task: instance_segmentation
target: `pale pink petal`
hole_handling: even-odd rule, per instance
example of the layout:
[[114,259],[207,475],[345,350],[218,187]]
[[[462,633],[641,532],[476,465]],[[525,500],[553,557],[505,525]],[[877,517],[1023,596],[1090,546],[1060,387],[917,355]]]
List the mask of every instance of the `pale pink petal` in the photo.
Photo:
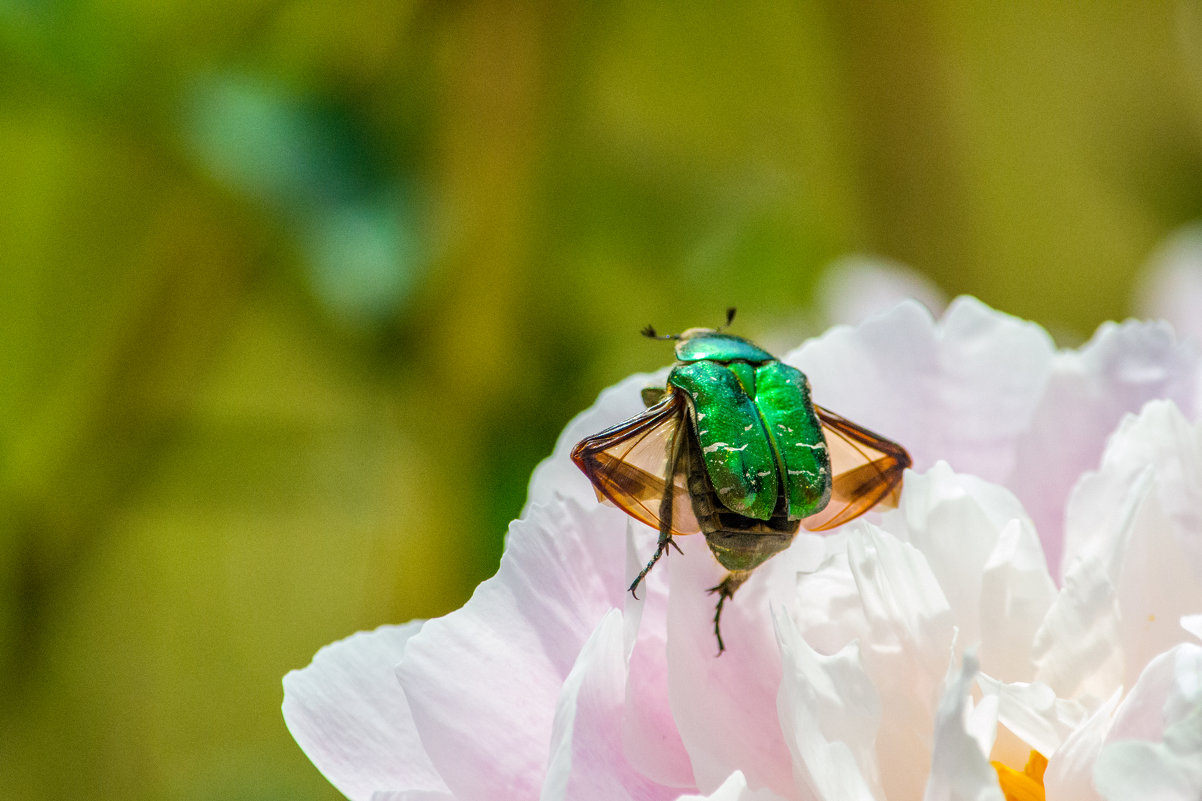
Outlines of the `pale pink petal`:
[[398,671],[418,729],[432,761],[459,801],[523,799],[537,796],[545,773],[553,718],[560,687],[571,670],[582,646],[606,611],[625,605],[624,538],[612,528],[610,510],[594,505],[584,510],[569,502],[534,508],[529,517],[512,524],[499,573],[481,585],[463,608],[443,618],[427,622],[421,633],[408,643]]
[[[901,505],[910,543],[922,553],[952,610],[961,641],[967,644],[976,644],[988,639],[990,647],[983,652],[989,657],[998,652],[1001,659],[1015,656],[1010,649],[1017,636],[1004,631],[1010,626],[1033,627],[1038,620],[1012,621],[996,615],[1010,587],[1004,580],[1009,577],[1009,563],[999,565],[994,576],[995,585],[990,601],[995,608],[985,609],[982,595],[984,570],[998,546],[1000,533],[1011,522],[1031,528],[1025,513],[1015,497],[1003,488],[970,475],[955,474],[945,462],[938,462],[925,474],[909,472]],[[1024,678],[1021,674],[1002,673],[997,665],[989,663],[990,672],[1010,678]],[[1027,541],[1027,547],[1036,549],[1031,560],[1043,561],[1037,542]],[[1022,663],[1027,664],[1026,654],[1021,654]],[[1028,636],[1023,646],[1029,647],[1030,640]],[[1048,604],[1052,593],[1049,587]]]
[[[1101,796],[1108,801],[1196,801],[1202,797],[1202,748],[1191,747],[1183,753],[1166,744],[1137,741],[1126,741],[1105,747],[1095,768],[1095,783]],[[1202,738],[1202,730],[1188,732],[1191,737]]]
[[1202,614],[1196,614],[1183,616],[1180,621],[1182,628],[1197,638],[1202,639]]
[[782,797],[765,788],[753,790],[749,789],[747,781],[741,771],[735,771],[712,793],[708,795],[682,795],[677,801],[785,801]]
[[1116,722],[1096,764],[1093,777],[1100,794],[1109,801],[1142,801],[1149,798],[1168,801],[1195,801],[1202,796],[1202,646],[1183,644],[1153,660],[1148,667],[1149,680],[1140,679],[1120,708]]
[[1049,759],[1044,778],[1045,791],[1048,799],[1070,799],[1074,801],[1101,801],[1093,782],[1093,770],[1099,753],[1104,743],[1114,712],[1118,705],[1121,692],[1117,690],[1106,702],[1100,705],[1086,721],[1072,732],[1053,754],[1045,754]]
[[845,532],[837,532],[825,538],[834,551],[815,569],[803,572],[798,576],[794,603],[790,604],[791,616],[807,641],[821,653],[835,653],[850,642],[867,638],[870,631],[855,578],[848,563]]
[[1049,573],[1039,538],[1026,520],[1014,518],[1005,525],[985,566],[981,582],[980,616],[982,632],[980,656],[982,664],[990,673],[1007,681],[1027,681],[1034,677],[1033,643],[1038,629],[1054,601],[1057,589]]
[[977,671],[976,658],[970,653],[965,653],[961,671],[949,670],[936,715],[933,751],[930,767],[930,773],[923,797],[924,801],[1004,801],[997,777],[979,741],[968,730],[972,687]]
[[1141,315],[1166,320],[1173,326],[1180,338],[1192,338],[1202,343],[1202,319],[1197,311],[1202,307],[1202,226],[1195,224],[1182,229],[1171,237],[1150,259],[1138,292],[1138,308]]
[[847,538],[849,564],[861,596],[870,635],[860,644],[863,663],[882,700],[882,719],[878,740],[881,765],[880,784],[903,797],[916,797],[921,792],[930,758],[929,745],[935,720],[931,700],[938,696],[955,636],[951,610],[922,553],[883,530],[862,523],[853,527]]
[[983,692],[998,699],[997,719],[1022,741],[1025,750],[1020,754],[1009,755],[1003,761],[1009,764],[1025,764],[1028,750],[1033,749],[1045,755],[1055,752],[1061,745],[1087,718],[1085,707],[1075,701],[1057,698],[1052,689],[1043,684],[1022,682],[1004,683],[984,674],[979,674],[977,680]]
[[1105,503],[1120,489],[1131,484],[1135,476],[1151,466],[1155,468],[1155,489],[1178,532],[1183,546],[1192,553],[1202,546],[1202,493],[1202,426],[1188,422],[1173,403],[1155,400],[1146,405],[1138,415],[1127,415],[1109,439],[1098,471],[1082,480],[1070,500],[1066,538],[1066,559],[1074,558],[1079,552],[1109,550],[1109,543],[1099,543],[1091,532],[1110,514],[1115,502]]
[[1184,643],[1173,649],[1175,656],[1174,662],[1175,672],[1173,686],[1164,706],[1165,727],[1164,742],[1176,750],[1193,749],[1198,758],[1197,764],[1202,765],[1202,720],[1202,647],[1192,643]]
[[[1177,676],[1177,648],[1158,655],[1145,665],[1137,680],[1123,699],[1115,713],[1113,721],[1107,736],[1107,742],[1132,739],[1158,741],[1163,738],[1167,722],[1165,712],[1166,700],[1173,691]],[[1186,654],[1191,657],[1199,646],[1184,644],[1178,648],[1191,650]]]
[[1106,508],[1099,510],[1088,508],[1096,497],[1108,491],[1112,493],[1132,481],[1135,475],[1150,466],[1155,469],[1154,489],[1173,527],[1174,533],[1198,574],[1202,576],[1202,424],[1189,422],[1174,403],[1167,401],[1154,401],[1147,404],[1138,414],[1126,417],[1108,442],[1099,473],[1082,482],[1094,486],[1090,498],[1079,501],[1074,497],[1070,505],[1070,524],[1075,516],[1081,521],[1075,531],[1071,526],[1065,543],[1072,552],[1080,539],[1083,549],[1093,545],[1089,530]]
[[421,620],[402,625],[382,627],[370,632],[361,632],[319,650],[308,667],[288,673],[284,679],[283,717],[298,744],[332,784],[353,801],[371,799],[373,791],[390,788],[409,788],[435,793],[446,792],[446,786],[431,763],[416,732],[405,696],[393,672],[409,641],[422,627]]
[[1081,351],[1057,353],[1041,404],[1019,440],[1013,476],[1006,481],[1021,499],[1040,533],[1055,579],[1062,576],[1061,535],[1069,491],[1084,472],[1097,469],[1107,438],[1125,414],[1138,412],[1149,399],[1170,398],[1186,408],[1193,403],[1194,376],[1200,367],[1197,348],[1177,342],[1166,324],[1130,321],[1120,324],[1104,323]]
[[596,630],[582,648],[576,663],[563,684],[555,713],[548,770],[540,798],[544,801],[568,801],[585,798],[650,801],[675,799],[680,789],[665,787],[647,779],[632,768],[624,756],[621,728],[622,707],[625,695],[626,674],[620,610],[614,609],[605,615]]
[[1123,668],[1113,587],[1105,576],[1091,577],[1088,570],[1067,575],[1062,591],[1037,632],[1034,648],[1037,680],[1049,685],[1061,696],[1096,702],[1100,691],[1119,684]]
[[918,470],[925,470],[942,458],[956,470],[999,482],[1009,477],[1015,468],[1017,441],[1033,416],[1052,366],[1053,345],[1047,334],[1036,325],[996,312],[971,297],[956,298],[937,324],[917,302],[906,302],[853,328],[839,326],[787,355],[785,360],[803,369],[811,380],[815,402],[907,446]]
[[[639,600],[626,605],[624,643],[629,654],[628,677],[621,724],[625,755],[630,764],[647,778],[664,785],[685,788],[695,787],[692,766],[672,714],[669,699],[669,679],[666,660],[667,568],[662,566],[650,573],[639,589]],[[635,577],[654,551],[657,535],[632,520],[628,523],[626,577]]]
[[817,287],[818,306],[823,312],[829,324],[855,324],[873,315],[888,311],[901,302],[908,299],[916,300],[936,315],[941,312],[948,302],[944,293],[924,275],[903,264],[878,257],[850,256],[839,259],[830,266]]
[[801,797],[833,801],[882,799],[877,769],[876,738],[881,716],[880,700],[861,663],[858,646],[854,642],[833,656],[823,656],[812,649],[785,614],[776,614],[776,627],[784,664],[778,707],[783,732],[793,757],[793,771]]
[[850,567],[857,584],[871,631],[870,642],[873,650],[885,657],[902,656],[923,674],[934,677],[932,688],[938,686],[953,638],[952,615],[946,598],[923,553],[884,530],[862,523],[850,532],[847,541]]
[[1202,607],[1202,577],[1193,570],[1188,557],[1173,534],[1172,525],[1162,510],[1158,494],[1150,492],[1137,512],[1132,534],[1125,551],[1116,593],[1119,615],[1119,634],[1125,661],[1124,686],[1131,686],[1144,666],[1157,655],[1183,640],[1180,621],[1183,616]]
[[727,649],[719,658],[713,632],[714,597],[704,591],[720,582],[725,571],[715,562],[702,538],[690,537],[683,542],[684,556],[674,555],[669,559],[670,577],[667,644],[671,707],[683,742],[691,758],[697,785],[704,794],[717,788],[736,770],[741,770],[752,787],[768,787],[780,795],[791,796],[792,780],[788,750],[782,739],[776,709],[776,698],[781,676],[781,662],[765,597],[771,572],[755,574],[726,606],[721,626]]
[[1084,478],[1074,490],[1068,513],[1069,543],[1080,543],[1071,550],[1063,587],[1036,634],[1033,652],[1037,668],[1036,678],[1052,687],[1062,697],[1074,697],[1098,702],[1122,683],[1124,670],[1117,591],[1121,563],[1141,508],[1152,489],[1152,469],[1145,465],[1122,486],[1115,485],[1110,474],[1104,472]]
[[403,790],[401,791],[377,791],[371,795],[371,801],[456,801],[454,797],[447,792],[443,791],[419,790]]
[[1077,572],[1078,581],[1090,581],[1113,596],[1113,614],[1126,665],[1124,683],[1129,684],[1151,657],[1182,640],[1179,618],[1202,608],[1202,494],[1202,427],[1188,424],[1172,402],[1160,401],[1149,403],[1138,416],[1128,416],[1109,441],[1099,472],[1086,476],[1075,489],[1069,505],[1067,540],[1070,570]]

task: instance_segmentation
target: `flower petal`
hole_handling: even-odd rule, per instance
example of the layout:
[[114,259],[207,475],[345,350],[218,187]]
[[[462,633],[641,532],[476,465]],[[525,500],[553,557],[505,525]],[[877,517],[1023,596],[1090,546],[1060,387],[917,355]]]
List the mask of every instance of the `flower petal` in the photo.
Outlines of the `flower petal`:
[[545,782],[540,797],[541,801],[564,801],[585,798],[650,801],[675,799],[680,791],[650,781],[632,768],[624,756],[621,725],[626,679],[621,612],[613,608],[606,615],[581,650],[575,665],[564,682],[556,709],[551,744],[551,755]]
[[350,799],[370,799],[374,791],[400,787],[445,794],[446,786],[431,763],[416,732],[404,692],[396,680],[394,670],[410,640],[423,626],[422,620],[398,626],[384,626],[370,632],[361,632],[319,650],[309,666],[285,675],[283,713],[289,729],[301,748],[336,788]]
[[543,780],[558,692],[597,621],[610,609],[625,604],[624,545],[620,527],[607,537],[611,511],[593,504],[586,512],[570,500],[536,508],[511,526],[506,551],[497,575],[483,583],[462,609],[430,622],[409,642],[397,671],[412,709],[413,718],[432,761],[459,801],[525,799],[537,796]]
[[[622,732],[626,758],[635,769],[658,783],[682,788],[695,786],[692,766],[671,711],[666,649],[668,593],[665,568],[651,572],[639,589],[641,601],[630,603],[624,616],[627,628],[627,646],[630,650],[625,702],[622,712]],[[655,535],[641,535],[635,529],[646,528],[632,521],[628,535],[626,576],[636,576],[655,547]],[[637,632],[629,631],[637,618]],[[644,542],[648,548],[637,547]]]
[[789,550],[777,557],[758,570],[723,609],[722,632],[728,649],[718,658],[713,631],[715,597],[704,592],[718,583],[725,572],[714,560],[702,538],[691,537],[682,542],[685,555],[670,558],[670,592],[668,612],[667,653],[671,707],[701,792],[713,792],[736,770],[742,770],[751,786],[766,787],[786,797],[791,794],[792,780],[788,750],[781,737],[775,702],[781,675],[780,658],[765,597]]
[[1113,497],[1116,489],[1129,485],[1136,475],[1148,466],[1156,467],[1156,491],[1195,567],[1202,568],[1202,539],[1197,532],[1202,531],[1202,425],[1189,423],[1175,405],[1168,401],[1154,401],[1147,404],[1138,415],[1128,415],[1108,441],[1099,472],[1082,481],[1088,488],[1074,491],[1090,494],[1079,501],[1074,496],[1069,508],[1070,529],[1066,540],[1067,556],[1074,557],[1077,551],[1097,544],[1091,533],[1099,518],[1108,517],[1114,504],[1101,503],[1108,497]]
[[[1140,679],[1120,708],[1109,742],[1103,747],[1094,771],[1094,780],[1101,795],[1109,801],[1134,801],[1153,798],[1169,801],[1196,801],[1202,794],[1202,645],[1183,644],[1153,660],[1144,674],[1151,680]],[[1133,735],[1139,739],[1117,739],[1116,735]],[[1139,735],[1152,735],[1147,740]]]
[[1181,339],[1190,338],[1202,343],[1202,321],[1197,312],[1202,306],[1202,225],[1194,224],[1183,228],[1171,236],[1150,259],[1139,292],[1138,307],[1142,315],[1169,321]]
[[[1070,506],[1069,534],[1080,528],[1093,531],[1093,539],[1071,552],[1071,561],[1064,577],[1064,585],[1036,634],[1033,652],[1037,668],[1036,679],[1052,687],[1060,697],[1076,697],[1097,702],[1122,682],[1123,660],[1116,586],[1121,564],[1139,510],[1151,490],[1152,476],[1150,468],[1145,467],[1124,487],[1114,487],[1090,477],[1077,484]],[[1076,508],[1093,520],[1093,527],[1084,526],[1073,513]],[[1112,513],[1102,519],[1096,516],[1102,508]]]
[[1016,460],[1016,443],[1033,416],[1052,366],[1053,343],[1040,327],[994,311],[972,297],[961,297],[954,300],[937,324],[918,302],[906,302],[853,328],[839,326],[787,355],[784,359],[805,371],[813,384],[815,401],[874,431],[884,432],[908,448],[917,468],[923,470],[941,458],[958,470],[998,482],[1012,474]]
[[[1113,629],[1126,664],[1125,676],[1118,680],[1129,685],[1142,665],[1155,655],[1182,640],[1179,618],[1202,608],[1202,500],[1202,426],[1189,424],[1171,402],[1159,401],[1149,403],[1139,415],[1126,418],[1108,443],[1100,470],[1081,480],[1070,500],[1066,537],[1067,569],[1078,589],[1088,584],[1100,593],[1092,607],[1093,618]],[[1114,686],[1104,675],[1100,680],[1103,687]],[[1063,693],[1068,687],[1053,684]]]
[[1004,683],[984,674],[978,674],[977,681],[984,694],[998,697],[998,721],[1019,738],[1023,745],[1022,753],[1006,755],[1006,764],[1022,764],[1032,749],[1045,755],[1054,753],[1061,745],[1086,719],[1086,711],[1082,705],[1072,700],[1057,698],[1052,689],[1043,684],[1022,682]]
[[860,799],[867,801],[883,798],[877,774],[876,738],[881,716],[880,700],[861,663],[858,645],[853,643],[830,657],[820,655],[809,646],[786,615],[779,613],[774,617],[783,660],[783,678],[778,699],[778,710],[784,735],[793,757],[793,771],[800,795],[830,801]]
[[949,670],[936,716],[933,751],[929,778],[923,797],[925,801],[1004,801],[997,777],[978,739],[968,732],[971,700],[970,695],[977,671],[976,657],[970,652],[964,655],[961,671]]
[[956,636],[950,608],[922,553],[884,530],[863,523],[853,526],[847,537],[848,562],[860,594],[869,633],[861,644],[862,661],[882,700],[882,718],[878,739],[878,751],[881,755],[880,784],[901,797],[916,797],[921,793],[930,756],[929,745],[935,719],[931,701],[937,697],[945,676],[947,660]]
[[795,599],[788,605],[791,610],[791,617],[808,643],[821,653],[834,653],[853,641],[867,639],[870,629],[854,576],[848,563],[846,531],[838,531],[826,537],[825,541],[831,552],[816,568],[799,572],[796,581]]
[[714,792],[708,795],[688,795],[680,796],[678,801],[785,801],[782,797],[767,789],[761,788],[753,791],[749,789],[746,779],[741,771],[734,771]]
[[971,475],[955,474],[945,462],[939,462],[925,474],[909,473],[901,505],[910,543],[922,552],[951,608],[961,640],[967,644],[981,643],[981,658],[990,673],[1012,680],[1030,679],[1033,669],[1030,660],[1031,635],[1054,598],[1055,588],[1048,574],[1040,544],[1021,505],[1009,491]]
[[1180,622],[1183,629],[1184,629],[1196,637],[1202,640],[1202,614],[1195,614],[1193,615],[1187,615],[1182,617]]
[[1007,482],[1023,502],[1043,540],[1054,577],[1062,576],[1062,549],[1060,545],[1069,493],[1078,478],[1098,465],[1107,437],[1125,414],[1138,412],[1148,400],[1167,397],[1186,407],[1193,402],[1195,375],[1199,368],[1198,348],[1178,342],[1166,324],[1129,321],[1103,324],[1079,352],[1058,352],[1042,399],[1018,445],[1018,458],[1013,475]]
[[985,566],[981,582],[980,618],[982,622],[981,661],[991,673],[1012,681],[1030,680],[1034,675],[1033,645],[1036,633],[1056,597],[1057,589],[1049,573],[1040,540],[1028,522],[1021,519],[1012,519],[1003,529]]
[[1191,569],[1190,561],[1173,534],[1173,526],[1163,511],[1158,493],[1148,493],[1138,512],[1124,557],[1116,593],[1119,612],[1119,633],[1125,665],[1123,686],[1133,685],[1142,669],[1158,654],[1183,641],[1184,632],[1180,625],[1181,617],[1202,607],[1202,578]]
[[1055,799],[1072,799],[1082,801],[1093,801],[1100,798],[1093,782],[1093,768],[1110,726],[1113,714],[1118,705],[1121,691],[1116,691],[1110,698],[1099,706],[1087,720],[1073,731],[1050,758],[1044,777],[1044,784],[1047,797]]
[[[859,589],[867,620],[873,632],[870,639],[871,649],[889,659],[898,653],[914,664],[920,674],[932,676],[937,684],[954,638],[951,613],[948,603],[923,553],[884,530],[867,524],[862,524],[849,532],[847,543],[850,567]],[[907,671],[912,679],[914,671]]]

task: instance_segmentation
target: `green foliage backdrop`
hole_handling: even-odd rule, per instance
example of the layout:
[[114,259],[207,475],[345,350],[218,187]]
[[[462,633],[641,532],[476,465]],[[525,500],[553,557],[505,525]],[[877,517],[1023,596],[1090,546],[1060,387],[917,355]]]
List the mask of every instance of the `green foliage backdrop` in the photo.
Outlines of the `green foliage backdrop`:
[[28,799],[77,795],[115,799],[329,799],[337,796],[290,740],[278,712],[281,675],[351,630],[451,611],[496,567],[507,522],[520,510],[529,473],[566,421],[608,383],[669,358],[635,333],[649,321],[666,330],[717,322],[727,305],[741,308],[740,331],[803,337],[818,275],[836,256],[864,251],[911,263],[951,294],[967,292],[1073,339],[1128,311],[1133,276],[1152,247],[1202,205],[1202,10],[1196,2],[1038,4],[836,2],[715,4],[287,1],[0,0],[0,687],[0,797]]

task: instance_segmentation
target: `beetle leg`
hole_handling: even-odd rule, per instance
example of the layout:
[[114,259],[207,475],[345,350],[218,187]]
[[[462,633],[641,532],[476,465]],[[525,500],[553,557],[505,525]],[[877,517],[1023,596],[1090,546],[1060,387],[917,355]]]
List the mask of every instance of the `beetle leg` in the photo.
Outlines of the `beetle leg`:
[[678,552],[682,552],[679,547],[672,538],[670,533],[661,532],[656,551],[649,561],[640,572],[627,590],[637,599],[637,588],[661,556],[668,552],[669,547],[675,548]]
[[668,390],[664,387],[647,387],[641,390],[641,397],[644,404],[647,408],[654,406],[662,401],[668,395]]
[[670,455],[667,462],[665,480],[665,491],[660,500],[659,518],[660,522],[658,539],[656,551],[627,590],[637,599],[636,590],[660,557],[667,553],[669,546],[674,548],[680,553],[684,553],[671,537],[674,500],[674,479],[681,454],[682,446],[686,435],[681,429],[673,437]]
[[714,630],[718,645],[718,656],[725,650],[720,630],[720,620],[725,602],[734,596],[735,591],[751,576],[751,571],[730,571],[721,583],[707,590],[711,594],[718,594],[718,599],[714,619]]
[[637,588],[661,556],[665,555],[670,547],[675,548],[678,553],[683,553],[678,545],[673,539],[671,534],[672,498],[671,494],[665,494],[665,498],[661,502],[660,517],[661,521],[660,530],[656,551],[627,590],[637,599]]

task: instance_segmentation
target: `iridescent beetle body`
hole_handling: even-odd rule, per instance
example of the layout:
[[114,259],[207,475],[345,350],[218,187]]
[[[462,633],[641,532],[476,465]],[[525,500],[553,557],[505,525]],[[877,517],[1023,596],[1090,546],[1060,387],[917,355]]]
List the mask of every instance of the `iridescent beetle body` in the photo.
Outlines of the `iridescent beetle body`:
[[[643,391],[649,407],[643,414],[580,442],[571,456],[592,482],[599,496],[660,531],[657,550],[629,588],[632,593],[673,542],[671,536],[702,532],[715,559],[730,572],[711,592],[719,595],[714,625],[720,653],[724,648],[720,630],[722,606],[761,563],[788,547],[802,523],[814,530],[832,528],[857,516],[879,502],[894,500],[910,458],[903,448],[813,404],[805,375],[747,340],[715,329],[690,329],[678,335],[659,337],[648,327],[646,336],[676,340],[677,363],[669,374],[665,389]],[[827,441],[830,435],[840,443],[834,466]]]

